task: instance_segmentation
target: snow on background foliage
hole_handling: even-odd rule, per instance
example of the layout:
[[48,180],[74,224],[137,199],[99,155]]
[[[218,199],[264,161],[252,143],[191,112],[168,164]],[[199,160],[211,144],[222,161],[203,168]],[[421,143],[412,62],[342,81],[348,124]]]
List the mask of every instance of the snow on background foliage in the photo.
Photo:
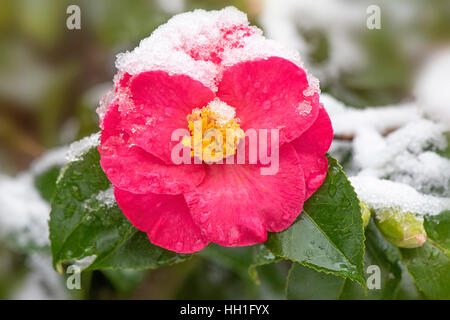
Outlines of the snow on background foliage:
[[330,115],[337,138],[333,144],[330,152],[342,158],[351,152],[351,160],[347,171],[360,199],[368,204],[372,209],[394,208],[404,211],[410,211],[420,214],[437,214],[450,208],[450,160],[438,154],[449,147],[446,134],[450,127],[450,119],[448,115],[450,108],[450,96],[447,91],[450,86],[450,79],[442,76],[450,72],[450,51],[448,50],[437,59],[432,58],[426,65],[425,71],[419,74],[416,87],[416,100],[403,104],[362,110],[349,108],[329,95],[322,95],[322,101]]
[[[50,204],[42,198],[35,185],[35,178],[54,166],[63,167],[70,162],[80,160],[85,152],[99,144],[99,134],[97,133],[73,143],[69,146],[51,150],[32,163],[29,171],[20,174],[16,177],[11,177],[0,175],[0,240],[6,240],[9,245],[16,250],[28,252],[32,248],[36,248],[41,252],[50,246],[48,225],[50,214]],[[63,286],[63,279],[54,272],[50,255],[42,253],[33,253],[25,260],[30,272],[22,283],[13,293],[13,299],[65,299],[69,297]],[[111,190],[105,190],[97,196],[97,200],[105,202],[105,206],[112,206],[115,202]]]
[[49,245],[48,232],[48,222],[50,210],[50,205],[41,196],[35,186],[34,181],[35,177],[53,166],[61,166],[66,163],[65,155],[68,149],[63,147],[48,152],[31,164],[29,171],[20,174],[16,177],[11,177],[0,174],[0,236],[10,239],[16,245],[21,248],[31,246],[44,247]]
[[[247,16],[231,8],[216,12],[207,19],[198,11],[173,18],[169,24],[160,27],[149,37],[149,31],[166,20],[152,17],[156,24],[149,26],[150,16],[153,12],[162,12],[168,16],[191,8],[191,1],[177,0],[163,1],[157,0],[154,9],[145,12],[142,25],[138,23],[139,12],[135,11],[126,19],[108,24],[109,19],[101,16],[100,2],[91,2],[86,19],[97,31],[95,44],[83,59],[78,56],[84,52],[76,52],[75,63],[90,63],[82,68],[87,81],[81,85],[86,87],[76,113],[87,112],[92,115],[95,107],[92,101],[105,94],[105,81],[111,78],[114,53],[135,47],[138,40],[143,39],[135,49],[119,55],[116,65],[119,75],[125,72],[136,73],[145,70],[161,69],[173,73],[188,74],[214,90],[223,67],[248,59],[276,55],[284,57],[301,66],[305,65],[310,73],[321,80],[322,87],[340,83],[342,78],[357,72],[374,61],[364,49],[366,9],[371,2],[339,0],[272,0],[248,1],[249,13],[253,3],[259,3],[254,9],[255,17],[268,39],[262,38],[262,31],[256,27],[250,27],[252,35],[246,38],[243,48],[224,48],[222,68],[208,61],[194,59],[188,52],[197,40],[203,41],[205,46],[219,36],[211,26],[218,24],[228,26],[237,23],[248,25]],[[402,103],[356,109],[338,100],[332,94],[321,94],[321,100],[330,115],[335,132],[335,138],[330,153],[339,158],[360,198],[374,209],[392,207],[421,214],[436,214],[450,207],[450,160],[443,155],[443,150],[448,150],[448,133],[450,128],[450,47],[421,53],[428,58],[415,76],[415,87]],[[69,161],[79,160],[86,151],[98,143],[99,135],[90,133],[98,131],[97,118],[82,118],[77,124],[75,116],[66,121],[58,134],[58,141],[76,141],[75,130],[88,137],[69,146],[51,150],[32,162],[29,169],[14,176],[2,168],[0,175],[0,242],[13,251],[22,252],[38,249],[39,253],[28,254],[26,258],[27,274],[12,294],[13,298],[26,299],[68,298],[61,279],[52,269],[50,256],[45,251],[49,244],[48,235],[49,204],[35,188],[35,178],[53,166],[63,166]],[[80,85],[79,80],[65,64],[59,69],[30,56],[32,51],[21,44],[13,43],[5,53],[20,60],[16,69],[6,73],[0,68],[0,96],[19,102],[12,107],[25,106],[24,110],[47,107],[45,121],[53,119],[51,106],[62,107],[71,103],[72,96],[66,93],[60,94],[68,99],[49,99],[39,93],[48,91],[48,97],[58,97],[54,90],[75,91]],[[410,54],[418,52],[418,47],[423,40],[412,27],[427,10],[406,0],[391,1],[376,1],[383,7],[383,15],[390,16],[392,24],[382,27],[403,33],[398,42]],[[327,38],[328,54],[321,62],[310,58],[316,46],[310,40],[311,35],[315,40],[316,34]],[[47,39],[31,24],[21,27],[28,33],[25,38],[33,38],[49,49],[56,33]],[[113,190],[109,189],[94,196],[108,207],[114,205]],[[101,118],[108,103],[117,97],[111,90],[103,99],[98,110]],[[98,42],[111,48],[103,55],[96,56],[91,53],[99,49]],[[310,75],[311,91],[318,91],[318,81]],[[9,120],[0,118],[0,129],[8,128]],[[40,23],[51,22],[47,17],[51,12],[47,10]],[[90,75],[102,72],[102,68],[108,71],[98,79]],[[92,130],[83,131],[83,126],[90,121]],[[60,25],[50,25],[49,30],[61,30]],[[198,31],[202,31],[202,38],[193,37]],[[7,152],[0,150],[0,161]],[[112,30],[111,37],[104,30]],[[122,42],[110,40],[126,38]],[[77,82],[70,83],[71,76]]]

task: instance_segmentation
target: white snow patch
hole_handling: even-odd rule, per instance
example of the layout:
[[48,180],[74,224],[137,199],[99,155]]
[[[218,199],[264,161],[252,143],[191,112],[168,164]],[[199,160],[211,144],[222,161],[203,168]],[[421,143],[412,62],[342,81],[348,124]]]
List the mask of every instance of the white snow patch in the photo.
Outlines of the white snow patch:
[[418,104],[427,116],[436,121],[440,122],[450,130],[450,54],[450,47],[431,56],[420,73],[417,80],[415,90],[415,94]]
[[208,103],[210,110],[219,116],[219,123],[224,123],[235,118],[236,114],[235,108],[230,106],[226,103],[222,101],[218,98],[215,98],[214,100]]
[[116,203],[116,202],[114,194],[114,190],[112,186],[106,190],[101,191],[97,194],[96,198],[100,203],[108,208],[109,208],[113,207]]
[[0,236],[10,238],[17,242],[18,247],[26,247],[31,246],[44,247],[49,245],[49,235],[48,224],[50,209],[49,204],[44,200],[41,197],[34,185],[33,177],[30,173],[25,173],[13,178],[4,175],[0,175]]
[[330,116],[335,134],[340,135],[353,135],[367,128],[371,128],[382,134],[391,129],[395,129],[403,126],[413,121],[422,119],[420,109],[413,103],[405,103],[400,105],[396,105],[363,109],[357,109],[349,107],[328,94],[321,94],[320,99]]
[[312,110],[312,106],[310,102],[305,100],[305,101],[300,102],[296,110],[297,113],[301,116],[305,116],[309,114]]
[[447,143],[445,135],[446,126],[423,118],[423,114],[416,104],[411,102],[405,104],[363,109],[355,109],[346,106],[329,95],[321,94],[321,100],[330,115],[336,137],[342,139],[353,139],[347,142],[335,138],[330,151],[337,151],[341,157],[352,151],[352,158],[349,166],[351,174],[377,177],[407,184],[424,193],[433,195],[450,197],[450,160],[440,156],[434,151],[446,149]]
[[370,174],[381,178],[387,176],[391,180],[408,184],[419,191],[431,194],[438,193],[444,196],[450,196],[450,161],[429,150],[445,149],[446,143],[443,127],[427,120],[418,120],[405,126],[384,137],[370,127],[360,131],[353,141],[354,163],[362,170],[361,175],[366,175]]
[[359,176],[355,177],[351,177],[350,180],[360,200],[364,202],[371,208],[375,210],[389,208],[406,212],[408,211],[416,214],[425,215],[425,214],[434,215],[438,214],[445,210],[450,208],[450,199],[431,196],[422,194],[418,192],[412,187],[408,185],[387,180],[380,179],[372,176]]
[[69,150],[66,155],[66,159],[69,163],[70,162],[81,160],[82,156],[86,153],[92,148],[98,146],[100,142],[100,132],[98,132],[73,143],[70,145]]

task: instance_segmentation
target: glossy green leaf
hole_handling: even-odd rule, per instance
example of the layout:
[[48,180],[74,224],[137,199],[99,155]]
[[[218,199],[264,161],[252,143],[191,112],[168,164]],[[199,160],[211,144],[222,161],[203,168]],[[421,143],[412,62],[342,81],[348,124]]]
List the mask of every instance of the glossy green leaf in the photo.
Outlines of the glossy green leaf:
[[413,279],[418,287],[425,295],[428,299],[450,299],[450,257],[443,251],[439,248],[428,242],[423,247],[412,249],[401,249],[402,259]]
[[[397,248],[385,240],[373,221],[371,221],[366,229],[365,256],[365,274],[367,285],[367,291],[350,281],[346,281],[344,288],[339,299],[354,300],[360,300],[364,299],[377,300],[387,300],[394,299],[400,284],[402,277],[402,269],[400,263],[400,256]],[[379,274],[379,288],[377,282]]]
[[[287,281],[286,295],[288,299],[334,299],[357,300],[368,299],[372,300],[389,299],[394,299],[400,283],[402,275],[401,265],[400,267],[398,249],[385,240],[372,221],[368,226],[366,230],[366,240],[365,265],[366,269],[365,276],[368,286],[366,290],[351,280],[338,277],[334,275],[316,271],[299,265],[294,263]],[[379,283],[376,278],[379,274]]]
[[429,242],[438,247],[445,252],[450,256],[450,210],[448,210],[443,212],[438,215],[432,216],[426,216],[424,222],[425,229],[427,233],[428,239]]
[[62,272],[62,266],[63,262],[74,263],[82,269],[91,270],[108,268],[113,269],[148,269],[183,261],[189,257],[188,255],[179,255],[151,244],[145,234],[135,229],[122,213],[116,204],[105,203],[99,195],[110,187],[110,183],[100,167],[98,150],[93,148],[83,155],[83,159],[69,164],[64,168],[56,186],[56,191],[52,201],[52,207],[50,221],[50,231],[51,249],[53,256],[53,262],[58,271]]
[[305,203],[303,212],[295,223],[285,231],[271,234],[266,244],[270,251],[277,256],[294,261],[314,269],[357,281],[363,286],[365,286],[363,265],[364,253],[364,228],[358,199],[342,168],[334,158],[329,157],[329,167],[326,180],[316,193]]
[[401,263],[402,271],[402,278],[399,284],[396,294],[395,299],[398,300],[421,300],[425,299],[424,295],[419,291],[413,279],[409,273],[408,272],[405,265]]

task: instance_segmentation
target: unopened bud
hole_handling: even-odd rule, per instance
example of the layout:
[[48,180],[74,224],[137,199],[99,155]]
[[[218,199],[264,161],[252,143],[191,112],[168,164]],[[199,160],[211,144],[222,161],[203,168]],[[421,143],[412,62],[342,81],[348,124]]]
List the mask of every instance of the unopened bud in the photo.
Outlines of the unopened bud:
[[403,212],[391,209],[383,209],[376,212],[376,222],[378,227],[386,239],[397,247],[406,248],[414,248],[421,247],[426,242],[427,236],[424,226],[423,218],[410,212]]
[[362,217],[364,229],[368,224],[370,220],[371,215],[371,211],[367,204],[361,201],[359,204],[360,206]]

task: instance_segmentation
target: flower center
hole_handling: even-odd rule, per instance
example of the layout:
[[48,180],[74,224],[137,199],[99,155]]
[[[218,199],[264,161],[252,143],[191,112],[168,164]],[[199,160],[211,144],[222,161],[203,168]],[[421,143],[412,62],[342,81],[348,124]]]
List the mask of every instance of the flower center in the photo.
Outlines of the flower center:
[[245,135],[239,124],[239,119],[235,118],[235,109],[217,98],[201,109],[196,108],[187,117],[188,125],[191,135],[183,138],[182,143],[191,148],[191,156],[199,158],[206,162],[217,162],[229,156],[236,154],[237,147],[239,142]]

